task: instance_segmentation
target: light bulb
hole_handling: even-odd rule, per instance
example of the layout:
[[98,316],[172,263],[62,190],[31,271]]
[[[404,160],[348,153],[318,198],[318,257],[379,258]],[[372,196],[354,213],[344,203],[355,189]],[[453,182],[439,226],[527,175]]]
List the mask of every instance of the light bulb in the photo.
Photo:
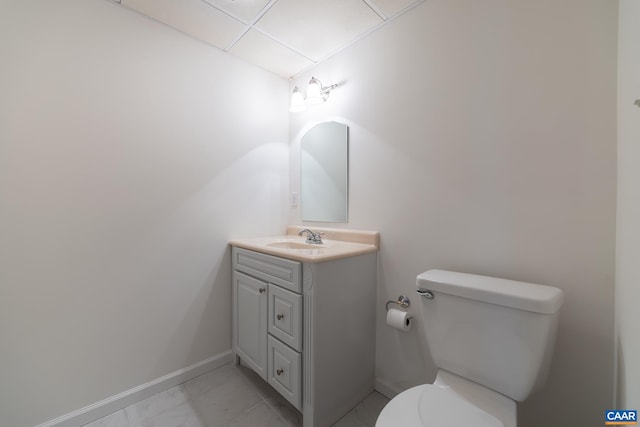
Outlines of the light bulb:
[[306,108],[305,103],[305,99],[303,94],[301,90],[296,86],[295,86],[291,97],[291,101],[290,112],[298,112],[303,110]]
[[306,102],[308,105],[319,104],[324,103],[324,98],[322,92],[322,86],[319,80],[314,77],[312,77],[309,83],[307,90],[307,95]]

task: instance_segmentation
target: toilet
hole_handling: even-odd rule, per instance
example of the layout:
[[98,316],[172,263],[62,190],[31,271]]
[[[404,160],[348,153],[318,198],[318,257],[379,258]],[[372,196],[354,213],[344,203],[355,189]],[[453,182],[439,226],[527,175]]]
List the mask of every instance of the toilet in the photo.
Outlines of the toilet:
[[563,292],[559,289],[548,286],[490,277],[440,270],[430,270],[417,276],[418,294],[422,295],[421,301],[424,332],[432,358],[439,370],[434,383],[416,386],[399,394],[386,405],[377,419],[376,427],[468,427],[517,427],[516,402],[524,401],[529,395],[543,386],[546,380],[553,351],[559,311],[563,301]]

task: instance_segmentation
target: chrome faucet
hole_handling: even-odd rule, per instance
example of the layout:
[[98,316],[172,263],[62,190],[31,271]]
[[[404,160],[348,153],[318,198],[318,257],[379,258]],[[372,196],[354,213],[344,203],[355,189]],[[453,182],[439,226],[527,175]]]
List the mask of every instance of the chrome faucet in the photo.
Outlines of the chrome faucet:
[[299,231],[298,235],[301,236],[305,233],[307,234],[306,243],[313,244],[323,244],[322,239],[321,237],[323,233],[317,232],[319,233],[315,233],[309,229],[306,228]]

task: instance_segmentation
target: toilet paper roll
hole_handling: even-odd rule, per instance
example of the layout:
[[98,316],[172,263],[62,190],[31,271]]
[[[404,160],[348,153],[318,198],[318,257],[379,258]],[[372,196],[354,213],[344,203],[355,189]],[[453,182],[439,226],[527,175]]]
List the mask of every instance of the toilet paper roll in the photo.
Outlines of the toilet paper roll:
[[411,319],[408,313],[404,311],[392,308],[387,311],[386,324],[391,327],[405,332],[409,331],[411,327]]

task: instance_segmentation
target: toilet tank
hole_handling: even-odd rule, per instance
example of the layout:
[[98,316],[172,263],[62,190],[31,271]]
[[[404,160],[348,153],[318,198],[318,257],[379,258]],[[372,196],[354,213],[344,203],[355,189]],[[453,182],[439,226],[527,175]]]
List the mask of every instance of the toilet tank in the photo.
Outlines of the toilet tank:
[[518,401],[523,401],[534,391],[543,385],[547,377],[555,340],[559,310],[563,300],[563,292],[559,289],[548,286],[497,278],[440,270],[430,270],[417,276],[418,291],[429,290],[434,298],[421,298],[425,334],[432,358],[438,367],[483,385]]

